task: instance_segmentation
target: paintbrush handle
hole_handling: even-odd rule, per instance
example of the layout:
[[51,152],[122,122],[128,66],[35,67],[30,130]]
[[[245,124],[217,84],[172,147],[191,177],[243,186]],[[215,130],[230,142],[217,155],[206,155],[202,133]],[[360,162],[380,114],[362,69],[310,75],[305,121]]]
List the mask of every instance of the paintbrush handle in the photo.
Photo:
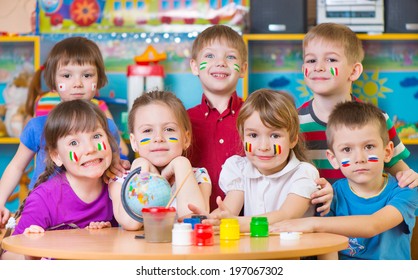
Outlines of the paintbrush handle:
[[187,179],[190,175],[192,172],[193,174],[193,169],[191,169],[184,178],[180,185],[178,185],[176,190],[174,194],[170,199],[165,208],[168,208],[172,203],[175,198],[176,197],[183,186]]

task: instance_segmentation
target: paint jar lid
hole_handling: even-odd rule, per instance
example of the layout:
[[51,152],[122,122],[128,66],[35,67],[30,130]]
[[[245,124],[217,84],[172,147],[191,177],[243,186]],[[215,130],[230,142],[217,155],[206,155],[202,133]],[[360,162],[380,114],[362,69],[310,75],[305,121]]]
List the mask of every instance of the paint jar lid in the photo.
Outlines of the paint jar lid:
[[160,206],[162,207],[152,207],[144,208],[143,207],[142,212],[151,213],[163,213],[176,212],[176,211],[175,207],[170,207],[168,208],[164,207]]

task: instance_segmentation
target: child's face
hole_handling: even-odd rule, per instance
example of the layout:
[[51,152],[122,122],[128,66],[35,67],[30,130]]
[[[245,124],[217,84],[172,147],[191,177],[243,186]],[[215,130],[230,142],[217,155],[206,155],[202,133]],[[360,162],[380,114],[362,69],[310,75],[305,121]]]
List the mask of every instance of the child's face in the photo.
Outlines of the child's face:
[[159,103],[154,103],[138,108],[135,114],[135,122],[133,131],[130,135],[131,144],[134,151],[138,152],[140,156],[148,160],[152,164],[157,167],[164,167],[170,163],[175,158],[182,155],[184,150],[190,145],[188,134],[184,135],[176,118],[171,109],[166,105]]
[[95,95],[97,91],[97,82],[98,76],[96,66],[87,64],[84,65],[70,64],[67,65],[59,65],[55,77],[56,86],[56,90],[60,96],[63,101],[68,101],[78,99],[91,100]]
[[70,174],[74,177],[78,177],[94,179],[101,177],[110,165],[112,160],[112,151],[105,131],[100,127],[93,132],[80,132],[68,135],[59,139],[57,145],[57,150],[51,154],[51,157],[57,166],[63,165]]
[[304,75],[304,79],[307,86],[314,94],[326,96],[335,95],[341,95],[345,96],[350,94],[351,90],[352,82],[356,80],[360,76],[362,69],[361,63],[349,63],[345,54],[344,49],[341,45],[327,42],[323,40],[313,40],[304,48],[304,62],[302,66],[302,70]]
[[393,153],[393,143],[390,141],[388,145],[384,145],[378,129],[374,124],[368,124],[363,127],[352,129],[344,126],[337,129],[334,133],[333,153],[329,149],[327,152],[328,159],[335,169],[340,168],[342,172],[352,185],[365,188],[372,187],[378,187],[375,182],[380,182],[385,162],[389,162]]
[[280,129],[276,128],[266,127],[261,120],[258,112],[254,112],[244,123],[244,137],[243,142],[246,156],[261,173],[265,175],[270,175],[278,172],[284,168],[287,164],[290,151],[296,144],[298,140],[292,141],[290,139],[289,132],[283,128]]
[[247,63],[243,62],[244,58],[242,58],[236,49],[228,46],[227,42],[216,40],[211,44],[206,46],[201,50],[200,50],[196,59],[192,59],[190,63],[192,72],[194,75],[199,76],[205,95],[206,94],[222,95],[231,94],[235,91],[239,79],[244,77],[247,67]]

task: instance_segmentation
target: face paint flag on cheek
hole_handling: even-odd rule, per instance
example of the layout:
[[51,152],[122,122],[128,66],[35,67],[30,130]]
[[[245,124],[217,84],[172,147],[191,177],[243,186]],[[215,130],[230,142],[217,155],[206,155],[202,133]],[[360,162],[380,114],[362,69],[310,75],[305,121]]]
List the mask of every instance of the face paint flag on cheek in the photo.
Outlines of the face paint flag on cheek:
[[342,167],[346,167],[350,166],[350,159],[346,158],[342,159],[341,163]]
[[238,64],[234,64],[234,70],[238,72],[240,72],[240,66]]
[[281,154],[281,146],[278,144],[274,144],[273,147],[274,155],[279,154]]
[[144,145],[149,144],[151,139],[149,138],[145,138],[141,140],[140,140],[139,144],[142,145]]
[[167,140],[170,142],[174,143],[178,142],[178,139],[174,137],[171,137]]
[[61,83],[59,84],[58,85],[58,90],[61,91],[65,91],[66,89],[65,84]]
[[338,69],[335,67],[331,67],[330,70],[332,76],[338,76]]
[[377,155],[369,155],[368,158],[368,162],[378,162],[378,158]]
[[92,90],[96,90],[97,88],[97,84],[96,83],[92,83]]
[[78,162],[78,158],[75,152],[71,151],[69,153],[70,160],[73,162]]
[[252,144],[248,142],[245,142],[245,151],[250,152],[252,152]]
[[308,70],[306,67],[304,73],[305,77],[308,77]]
[[106,146],[104,142],[100,142],[102,143],[98,143],[98,151],[106,150]]
[[201,62],[199,68],[199,70],[204,70],[206,68],[207,64],[207,62]]

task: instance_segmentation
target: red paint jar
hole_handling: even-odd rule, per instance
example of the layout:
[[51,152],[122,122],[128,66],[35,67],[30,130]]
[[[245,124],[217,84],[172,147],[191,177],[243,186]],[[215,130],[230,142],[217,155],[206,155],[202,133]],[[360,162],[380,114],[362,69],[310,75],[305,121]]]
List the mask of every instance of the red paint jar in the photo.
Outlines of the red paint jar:
[[195,239],[194,237],[196,247],[197,246],[212,246],[214,241],[213,235],[214,237],[213,229],[212,225],[206,224],[196,224],[194,230]]

